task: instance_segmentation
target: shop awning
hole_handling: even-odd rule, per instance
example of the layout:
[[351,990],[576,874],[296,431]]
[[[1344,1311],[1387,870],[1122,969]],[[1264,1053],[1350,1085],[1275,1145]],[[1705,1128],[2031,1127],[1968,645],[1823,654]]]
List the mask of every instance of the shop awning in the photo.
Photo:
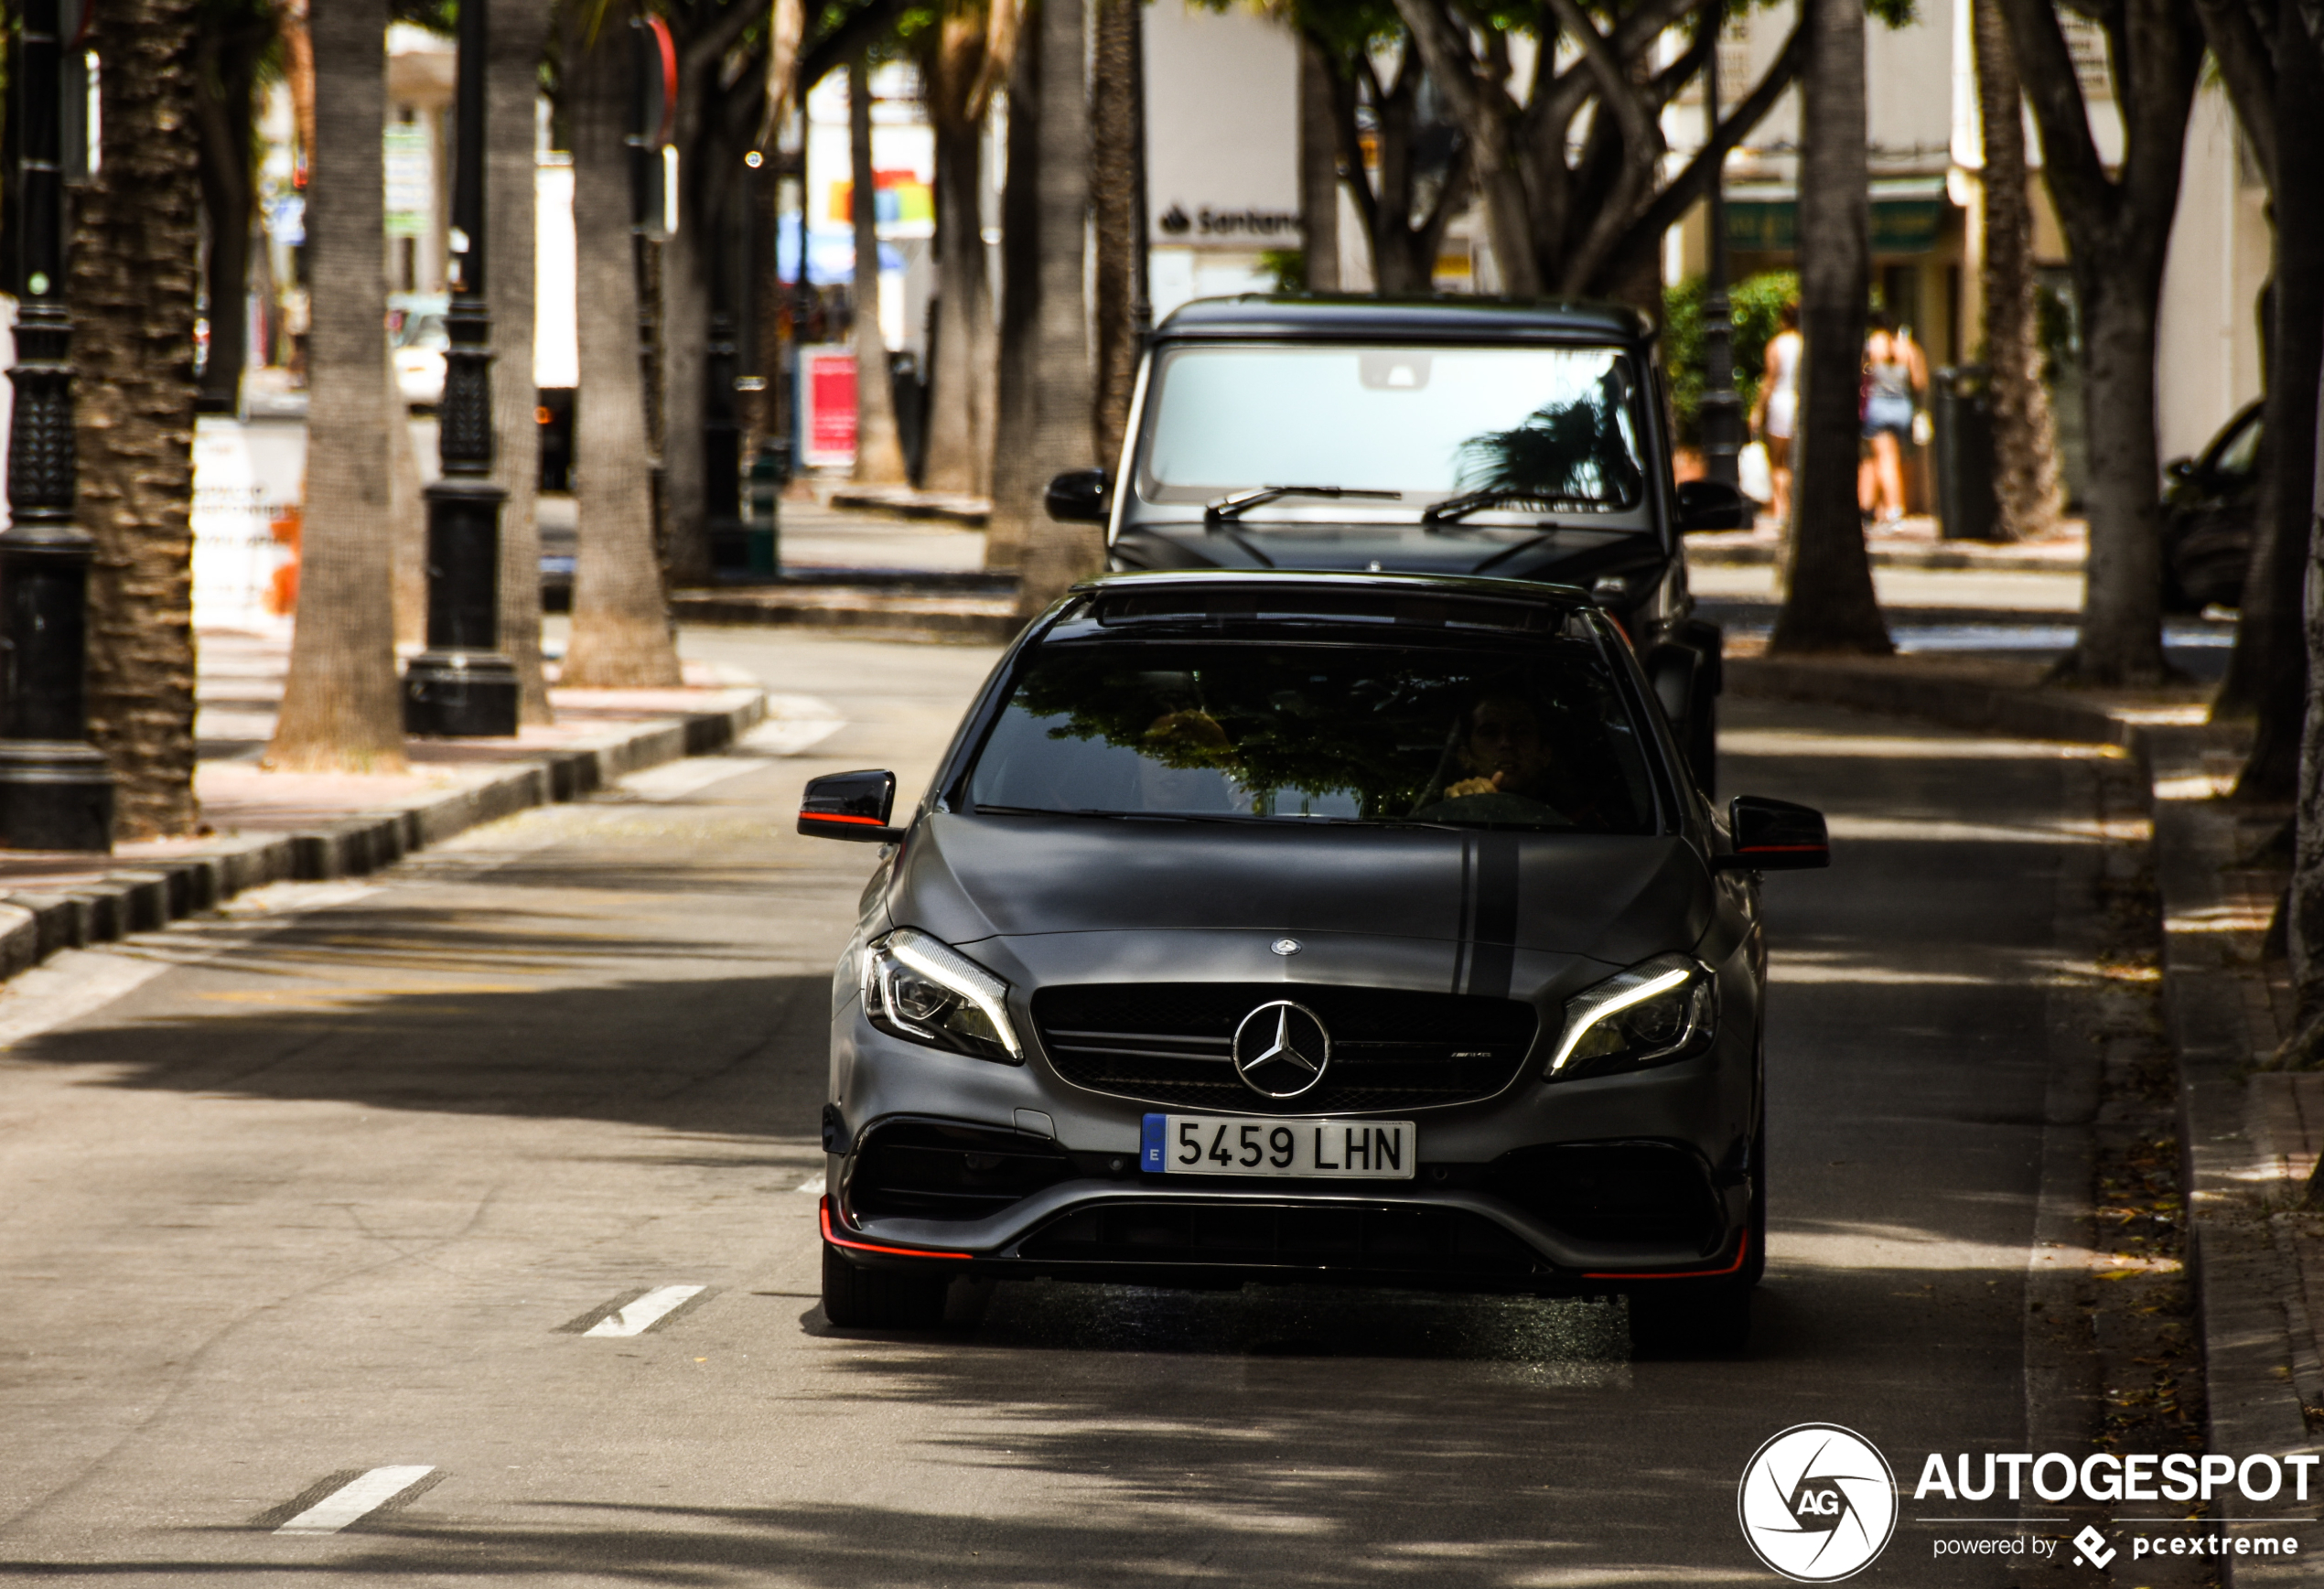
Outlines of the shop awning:
[[[1943,177],[1877,179],[1870,183],[1870,244],[1876,256],[1928,252],[1935,248],[1949,202]],[[1759,252],[1793,252],[1797,246],[1797,190],[1790,186],[1729,187],[1725,199],[1727,242],[1730,251]]]

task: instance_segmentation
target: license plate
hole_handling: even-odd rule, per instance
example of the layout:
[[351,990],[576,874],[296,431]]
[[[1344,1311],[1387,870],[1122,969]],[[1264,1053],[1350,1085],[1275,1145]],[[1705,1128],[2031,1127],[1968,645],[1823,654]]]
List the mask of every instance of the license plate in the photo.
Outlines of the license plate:
[[1356,1122],[1148,1113],[1144,1116],[1141,1167],[1146,1173],[1275,1177],[1341,1177],[1411,1179],[1415,1172],[1416,1131],[1412,1122]]

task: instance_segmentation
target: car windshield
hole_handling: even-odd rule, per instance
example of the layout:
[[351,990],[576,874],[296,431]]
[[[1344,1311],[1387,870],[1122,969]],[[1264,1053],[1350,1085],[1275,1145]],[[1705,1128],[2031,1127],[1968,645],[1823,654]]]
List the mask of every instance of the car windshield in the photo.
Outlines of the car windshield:
[[1617,833],[1653,832],[1656,814],[1640,733],[1595,646],[1577,639],[1519,650],[1158,641],[1078,643],[1047,647],[1020,676],[970,776],[967,793],[976,810],[1264,821],[1403,823]]
[[[1643,487],[1636,372],[1627,354],[1600,347],[1242,346],[1171,348],[1158,357],[1151,377],[1137,478],[1139,495],[1154,502],[1207,502],[1233,492],[1286,484],[1394,493],[1408,510],[1473,489],[1503,492],[1525,502],[1577,513],[1620,511],[1638,505]],[[1253,519],[1314,503],[1288,496]]]

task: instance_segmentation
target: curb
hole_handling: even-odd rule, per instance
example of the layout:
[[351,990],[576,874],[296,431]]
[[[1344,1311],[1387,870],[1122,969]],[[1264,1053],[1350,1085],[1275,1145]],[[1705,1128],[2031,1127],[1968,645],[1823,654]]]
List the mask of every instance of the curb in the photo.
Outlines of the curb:
[[[2222,744],[2224,733],[2166,709],[2113,707],[2064,693],[1907,672],[1863,660],[1733,658],[1725,662],[1727,689],[1739,697],[1802,701],[1921,718],[1972,731],[2123,747],[2138,762],[2153,825],[2150,851],[2162,916],[2162,1011],[2176,1062],[2182,1179],[2189,1220],[2187,1262],[2202,1349],[2209,1450],[2243,1455],[2324,1450],[2308,1432],[2301,1390],[2324,1391],[2324,1375],[2304,1340],[2296,1341],[2292,1309],[2304,1309],[2264,1209],[2255,1209],[2251,1188],[2270,1179],[2271,1168],[2249,1125],[2251,1058],[2240,979],[2219,932],[2171,929],[2174,920],[2198,925],[2215,916],[2224,897],[2220,870],[2233,858],[2231,821],[2200,800],[2168,797],[2164,791],[2203,787],[2203,750]],[[2216,1559],[2229,1589],[2324,1583],[2324,1562],[2226,1556]],[[2219,1511],[2224,1532],[2281,1520],[2286,1504],[2248,1502],[2231,1487]]]
[[895,488],[842,489],[832,493],[826,505],[834,508],[874,512],[896,518],[941,521],[980,530],[986,526],[991,511],[988,500]]
[[[1868,547],[1867,557],[1873,567],[1939,571],[1974,570],[1981,572],[2084,574],[2086,562],[2082,558],[2057,558],[2013,553],[1957,543],[1926,549]],[[1770,566],[1776,562],[1776,547],[1770,543],[1722,545],[1689,544],[1687,560],[1692,566],[1713,567]]]
[[753,689],[738,705],[651,723],[517,763],[485,782],[307,830],[228,840],[203,853],[139,863],[85,885],[53,890],[27,890],[0,896],[0,981],[14,977],[60,951],[113,940],[205,911],[248,889],[283,881],[327,881],[366,875],[469,829],[533,807],[578,800],[632,772],[726,747],[767,716],[766,692]]

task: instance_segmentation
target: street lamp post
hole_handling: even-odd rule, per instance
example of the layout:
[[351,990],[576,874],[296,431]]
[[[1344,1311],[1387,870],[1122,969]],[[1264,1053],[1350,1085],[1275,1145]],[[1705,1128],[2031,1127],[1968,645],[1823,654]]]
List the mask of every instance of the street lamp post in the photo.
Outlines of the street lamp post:
[[439,407],[440,479],[427,487],[427,649],[408,664],[405,675],[405,730],[416,735],[509,737],[518,731],[520,688],[515,666],[499,651],[499,520],[506,492],[490,480],[495,451],[490,382],[490,319],[486,298],[484,138],[487,5],[474,2],[459,7],[453,208],[455,281],[447,319],[449,340],[444,392]]
[[[1705,380],[1699,412],[1705,478],[1732,487],[1739,482],[1738,456],[1743,442],[1743,416],[1734,383],[1731,306],[1727,290],[1727,241],[1724,210],[1724,159],[1712,159],[1706,204],[1707,264],[1704,333]],[[1706,150],[1717,149],[1720,112],[1717,28],[1723,17],[1723,0],[1712,0],[1714,35],[1705,70]]]
[[0,842],[14,848],[104,852],[112,847],[113,790],[106,761],[87,740],[85,707],[87,586],[94,543],[75,523],[76,443],[62,190],[63,119],[59,0],[24,0],[16,84],[18,152],[17,239],[20,269],[7,483],[12,524],[0,537]]

